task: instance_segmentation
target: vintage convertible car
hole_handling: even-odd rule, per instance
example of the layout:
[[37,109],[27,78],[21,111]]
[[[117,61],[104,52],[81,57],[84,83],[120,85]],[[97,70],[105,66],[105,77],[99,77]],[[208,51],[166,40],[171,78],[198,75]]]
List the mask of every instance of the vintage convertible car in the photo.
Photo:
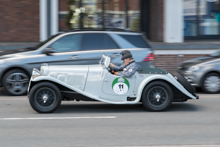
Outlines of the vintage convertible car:
[[108,67],[111,60],[110,57],[103,54],[99,65],[74,65],[50,66],[46,64],[42,64],[40,71],[34,68],[28,89],[28,95],[30,104],[34,110],[40,113],[47,113],[54,112],[60,105],[62,100],[91,101],[98,101],[115,104],[134,104],[142,102],[145,108],[150,111],[161,111],[166,109],[170,106],[172,102],[183,102],[189,99],[196,99],[200,98],[195,93],[194,89],[187,81],[187,80],[177,73],[171,74],[164,70],[156,68],[143,68],[138,71],[130,78],[126,78],[113,75]]

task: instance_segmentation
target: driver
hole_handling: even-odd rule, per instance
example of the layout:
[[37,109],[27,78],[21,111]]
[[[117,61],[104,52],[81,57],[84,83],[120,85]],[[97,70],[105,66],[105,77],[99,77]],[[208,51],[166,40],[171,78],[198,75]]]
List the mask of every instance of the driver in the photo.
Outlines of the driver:
[[[129,78],[133,76],[134,74],[138,69],[138,67],[135,62],[130,51],[129,50],[125,50],[120,53],[122,56],[121,55],[121,60],[123,60],[123,63],[119,66],[113,65],[115,64],[110,63],[111,68],[113,69],[112,73],[115,75],[120,76],[127,78]],[[122,72],[118,72],[119,71],[123,71]],[[117,72],[113,72],[116,71],[117,71]]]

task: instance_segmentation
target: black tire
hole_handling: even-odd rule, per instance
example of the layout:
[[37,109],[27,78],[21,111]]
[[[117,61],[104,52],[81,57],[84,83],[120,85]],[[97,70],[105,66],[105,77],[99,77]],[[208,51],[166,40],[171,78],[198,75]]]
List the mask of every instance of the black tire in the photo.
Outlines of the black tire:
[[182,84],[182,85],[189,93],[194,94],[196,91],[194,87],[179,73],[177,72],[173,72],[172,75],[176,78],[178,82]]
[[41,113],[51,113],[53,112],[60,106],[62,97],[61,93],[57,86],[52,83],[48,82],[42,82],[35,85],[34,85],[29,94],[29,102],[33,109],[38,112]]
[[170,107],[171,103],[172,105],[173,98],[173,94],[172,90],[168,84],[164,82],[160,81],[154,81],[146,86],[142,94],[142,102],[145,108],[150,111],[161,111],[165,110]]
[[10,95],[16,95],[14,96],[25,95],[27,92],[28,85],[29,83],[29,79],[30,79],[28,74],[24,71],[19,69],[14,69],[9,71],[4,75],[2,80],[2,84],[6,93]]
[[202,89],[204,92],[212,94],[220,92],[220,75],[216,73],[211,73],[207,74],[203,79],[202,84]]

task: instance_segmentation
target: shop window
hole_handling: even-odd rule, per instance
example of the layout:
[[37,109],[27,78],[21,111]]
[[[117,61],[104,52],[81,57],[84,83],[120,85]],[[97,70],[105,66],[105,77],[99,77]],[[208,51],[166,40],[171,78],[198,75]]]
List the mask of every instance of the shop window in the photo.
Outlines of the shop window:
[[87,28],[113,28],[126,29],[134,31],[139,31],[140,29],[140,0],[59,0],[59,31],[68,30],[66,29]]
[[220,29],[220,1],[218,0],[206,1],[208,0],[202,0],[200,1],[199,12],[199,19],[200,35],[219,35]]
[[82,0],[81,13],[82,24],[81,24],[83,28],[98,28],[102,27],[102,0]]
[[140,29],[140,1],[138,0],[128,0],[128,25],[129,29],[133,31],[139,31]]
[[184,36],[188,37],[193,36],[203,37],[212,35],[213,36],[220,35],[220,0],[184,0]]
[[197,34],[197,0],[184,0],[184,36],[196,36]]
[[126,28],[126,18],[125,7],[126,5],[125,0],[105,0],[105,9],[104,13],[105,25],[106,28],[118,28],[122,29]]

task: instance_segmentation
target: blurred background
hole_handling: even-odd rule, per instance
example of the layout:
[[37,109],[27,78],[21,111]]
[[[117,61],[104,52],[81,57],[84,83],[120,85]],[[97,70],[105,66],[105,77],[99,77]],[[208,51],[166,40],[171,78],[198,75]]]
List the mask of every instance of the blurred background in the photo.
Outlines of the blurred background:
[[154,49],[155,61],[155,66],[171,71],[176,70],[179,64],[184,61],[190,59],[210,54],[216,51],[220,46],[219,40],[220,38],[220,0],[19,0],[15,1],[11,0],[0,0],[0,50],[7,50],[33,46],[40,41],[44,41],[52,35],[71,29],[92,28],[118,28],[127,30],[144,32],[146,36],[150,41]]

